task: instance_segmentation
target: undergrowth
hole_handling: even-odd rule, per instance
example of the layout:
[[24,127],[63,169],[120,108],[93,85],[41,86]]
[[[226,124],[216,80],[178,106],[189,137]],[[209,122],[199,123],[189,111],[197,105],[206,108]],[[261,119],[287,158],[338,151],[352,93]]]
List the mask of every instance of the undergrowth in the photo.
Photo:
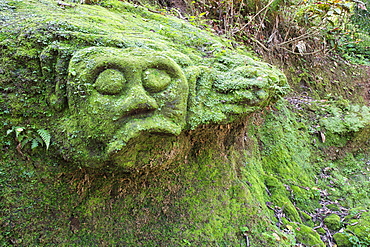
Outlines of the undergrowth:
[[[299,58],[313,56],[329,56],[334,52],[338,52],[346,59],[354,63],[369,64],[370,55],[369,51],[370,39],[369,35],[370,29],[369,19],[370,13],[368,9],[369,0],[362,1],[350,0],[327,0],[323,1],[305,0],[259,0],[250,2],[243,0],[184,0],[180,1],[164,0],[127,0],[136,4],[147,6],[150,11],[157,13],[174,15],[186,20],[197,26],[228,38],[245,44],[264,57],[274,57],[284,61]],[[86,0],[82,3],[106,6],[110,6],[114,0]],[[74,0],[69,0],[74,4],[79,4]]]

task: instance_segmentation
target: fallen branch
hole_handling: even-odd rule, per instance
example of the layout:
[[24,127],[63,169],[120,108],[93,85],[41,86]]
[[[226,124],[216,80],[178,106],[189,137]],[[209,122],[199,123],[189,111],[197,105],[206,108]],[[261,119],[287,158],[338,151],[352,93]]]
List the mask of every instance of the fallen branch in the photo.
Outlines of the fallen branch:
[[67,3],[59,1],[56,3],[60,6],[65,7],[76,7],[76,5],[74,5]]

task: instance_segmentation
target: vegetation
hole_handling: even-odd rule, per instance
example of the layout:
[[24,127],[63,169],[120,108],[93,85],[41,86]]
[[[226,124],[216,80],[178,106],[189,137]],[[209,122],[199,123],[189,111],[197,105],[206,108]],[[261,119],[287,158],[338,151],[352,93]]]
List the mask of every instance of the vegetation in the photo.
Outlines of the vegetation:
[[[369,65],[370,23],[369,2],[333,0],[325,1],[204,1],[135,1],[133,5],[120,1],[108,0],[85,1],[85,5],[72,1],[57,3],[44,0],[38,8],[49,13],[57,13],[59,20],[35,13],[36,4],[30,0],[28,8],[21,0],[0,2],[0,21],[6,23],[0,33],[0,115],[2,122],[0,138],[0,246],[31,246],[54,245],[95,246],[119,245],[129,246],[328,246],[335,242],[339,247],[370,246],[370,179],[370,158],[369,67],[352,64]],[[183,67],[202,62],[210,69],[220,69],[225,64],[237,63],[249,55],[244,49],[236,59],[230,55],[247,45],[248,49],[281,69],[286,75],[292,91],[284,98],[278,98],[258,106],[258,110],[230,122],[218,121],[217,117],[207,118],[217,104],[211,104],[204,116],[195,116],[187,130],[164,145],[150,134],[141,136],[130,147],[138,151],[127,152],[129,159],[139,158],[148,166],[131,173],[109,166],[98,168],[72,166],[65,154],[74,149],[60,150],[64,139],[58,139],[59,132],[49,130],[63,127],[62,121],[56,121],[57,127],[47,121],[63,118],[68,103],[59,96],[64,94],[63,79],[67,74],[66,63],[75,51],[82,47],[123,44],[134,47],[146,45],[137,41],[146,31],[151,34],[150,45],[158,50],[174,49],[189,55],[190,59],[173,52],[173,59]],[[145,156],[137,146],[146,141],[146,151],[164,146],[170,151],[163,153],[153,152],[157,159]],[[118,36],[122,24],[118,16],[135,25],[129,35]],[[30,20],[16,14],[18,9],[29,9]],[[215,87],[221,91],[230,91],[229,85],[221,83]],[[83,130],[69,132],[68,138],[75,139]],[[175,19],[171,15],[188,20],[193,27]],[[50,84],[56,81],[58,90],[51,90]],[[211,32],[228,38],[218,40]],[[229,73],[226,79],[233,79],[237,73]],[[100,28],[95,24],[103,21],[107,24]],[[117,34],[104,36],[114,29]],[[55,65],[49,72],[47,64]],[[196,76],[197,70],[188,70]],[[84,18],[76,18],[78,12]]]

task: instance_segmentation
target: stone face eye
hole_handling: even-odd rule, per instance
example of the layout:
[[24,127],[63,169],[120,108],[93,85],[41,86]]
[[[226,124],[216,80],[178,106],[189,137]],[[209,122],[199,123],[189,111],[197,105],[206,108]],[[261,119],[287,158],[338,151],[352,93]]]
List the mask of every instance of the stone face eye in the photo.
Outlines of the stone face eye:
[[163,70],[156,69],[152,68],[149,68],[143,72],[143,77],[142,79],[144,88],[148,91],[154,93],[162,91],[170,84],[171,80],[171,78],[169,74],[168,74]]
[[100,73],[95,82],[94,86],[97,91],[102,94],[107,95],[111,95],[118,94],[122,91],[125,86],[126,82],[126,80],[124,76],[120,71],[113,69],[107,69]]

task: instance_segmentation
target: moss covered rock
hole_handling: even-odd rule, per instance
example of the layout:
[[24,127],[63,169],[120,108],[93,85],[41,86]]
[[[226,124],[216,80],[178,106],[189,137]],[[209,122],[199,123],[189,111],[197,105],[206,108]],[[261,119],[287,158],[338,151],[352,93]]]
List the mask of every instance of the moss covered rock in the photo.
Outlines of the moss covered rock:
[[[121,158],[133,149],[128,142],[144,133],[178,136],[183,130],[194,129],[203,124],[226,124],[237,120],[275,101],[287,92],[288,86],[285,76],[279,71],[267,64],[257,61],[245,51],[232,49],[227,42],[207,32],[202,31],[183,21],[171,16],[153,13],[144,8],[117,1],[101,2],[102,6],[75,5],[71,8],[64,8],[52,1],[43,3],[10,1],[3,6],[2,18],[5,22],[0,41],[1,50],[1,62],[4,66],[0,75],[3,86],[6,90],[4,107],[14,116],[24,111],[18,106],[35,103],[30,101],[37,98],[37,106],[32,107],[32,115],[41,118],[58,133],[55,137],[61,155],[70,161],[83,166],[96,167],[111,163],[127,170],[147,165],[138,158]],[[152,149],[143,143],[141,149]]]
[[[245,153],[239,147],[245,132],[245,122],[248,115],[276,101],[287,92],[289,87],[285,77],[280,71],[265,63],[258,61],[242,48],[234,49],[228,41],[196,28],[184,21],[166,14],[154,13],[145,8],[118,1],[101,1],[99,5],[61,4],[55,1],[5,1],[1,3],[0,62],[1,118],[1,149],[5,151],[0,162],[1,186],[1,245],[68,245],[85,246],[108,245],[131,246],[238,245],[246,242],[244,234],[248,234],[256,246],[267,241],[262,235],[251,233],[271,230],[268,218],[269,211],[264,204],[264,182],[256,176],[251,189],[246,182]],[[242,232],[240,227],[250,227],[252,232]],[[257,175],[257,169],[250,172]]]
[[370,243],[370,214],[367,210],[362,207],[357,207],[359,208],[354,208],[350,210],[349,214],[346,218],[345,224],[346,226],[343,232],[337,233],[333,236],[338,246],[368,246]]
[[[66,246],[255,246],[288,246],[300,242],[310,246],[323,246],[319,236],[310,228],[301,224],[301,217],[310,222],[309,216],[300,212],[313,210],[318,204],[315,182],[311,137],[300,115],[290,110],[287,100],[279,100],[289,89],[285,76],[277,69],[256,59],[241,47],[172,16],[120,1],[99,1],[100,5],[61,4],[52,0],[34,1],[5,0],[0,3],[0,110],[2,124],[0,128],[0,228],[0,245],[37,246],[57,245]],[[295,221],[295,229],[282,230],[282,221]]]
[[332,214],[326,217],[325,216],[324,222],[326,226],[330,229],[335,231],[340,229],[341,225],[341,221],[340,217],[336,214]]
[[369,245],[370,243],[370,212],[366,211],[368,212],[364,212],[360,215],[359,219],[353,219],[348,222],[348,226],[346,227],[346,231],[353,234],[357,237],[358,242],[363,244],[365,245]]
[[290,223],[293,227],[293,229],[296,234],[296,238],[298,242],[303,244],[307,246],[312,246],[325,247],[325,246],[324,242],[320,239],[320,235],[315,231],[311,228],[307,226],[302,224]]
[[338,247],[352,247],[353,245],[349,239],[349,238],[353,238],[353,235],[351,234],[339,232],[335,234],[334,233],[333,237]]

